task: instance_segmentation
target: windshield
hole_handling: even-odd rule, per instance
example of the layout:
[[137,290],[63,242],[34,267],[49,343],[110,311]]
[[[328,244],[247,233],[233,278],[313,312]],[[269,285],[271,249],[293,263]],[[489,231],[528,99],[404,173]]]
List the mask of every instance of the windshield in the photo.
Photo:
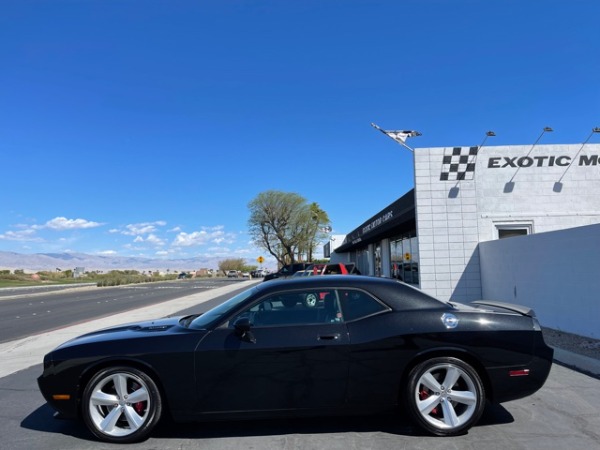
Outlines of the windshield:
[[240,293],[221,304],[213,308],[197,317],[190,323],[189,327],[195,329],[206,329],[208,325],[218,320],[223,317],[227,316],[229,312],[235,310],[238,306],[252,295],[258,289],[255,287]]

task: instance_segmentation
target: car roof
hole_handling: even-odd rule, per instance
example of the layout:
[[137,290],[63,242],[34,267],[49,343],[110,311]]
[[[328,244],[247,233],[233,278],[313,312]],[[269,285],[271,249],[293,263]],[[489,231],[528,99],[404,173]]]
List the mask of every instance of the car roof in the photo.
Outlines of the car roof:
[[257,286],[258,290],[262,295],[283,290],[288,290],[314,288],[350,288],[361,289],[371,293],[387,304],[395,310],[443,308],[452,308],[449,304],[441,301],[425,293],[420,290],[395,279],[360,275],[328,275],[313,277],[292,277],[285,279],[275,279],[264,282]]

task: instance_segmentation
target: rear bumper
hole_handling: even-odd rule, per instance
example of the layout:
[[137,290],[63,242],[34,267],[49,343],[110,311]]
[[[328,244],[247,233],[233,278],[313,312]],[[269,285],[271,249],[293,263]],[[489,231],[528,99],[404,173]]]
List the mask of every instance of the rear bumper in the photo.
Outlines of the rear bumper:
[[538,342],[536,342],[534,356],[528,364],[516,366],[504,367],[497,367],[488,369],[488,374],[492,390],[492,400],[497,403],[501,403],[526,397],[536,392],[545,384],[551,369],[553,358],[554,350],[544,343],[540,332],[540,337]]

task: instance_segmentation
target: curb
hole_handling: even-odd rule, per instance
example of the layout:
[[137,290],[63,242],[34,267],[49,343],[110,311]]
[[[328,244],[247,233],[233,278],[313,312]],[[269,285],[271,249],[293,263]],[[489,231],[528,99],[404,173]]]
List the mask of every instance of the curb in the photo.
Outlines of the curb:
[[552,347],[554,350],[554,362],[584,373],[600,380],[600,360],[578,354],[556,347]]

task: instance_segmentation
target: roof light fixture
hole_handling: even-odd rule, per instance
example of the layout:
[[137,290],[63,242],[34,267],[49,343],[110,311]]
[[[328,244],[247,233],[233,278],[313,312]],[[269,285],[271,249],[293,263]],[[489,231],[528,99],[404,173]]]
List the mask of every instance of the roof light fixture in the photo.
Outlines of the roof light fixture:
[[[506,193],[510,193],[513,191],[515,183],[514,184],[514,179],[519,171],[520,165],[514,173],[510,180],[505,184],[503,192]],[[553,130],[551,127],[547,126],[543,128],[542,132],[532,146],[526,156],[529,157],[535,147],[546,132],[552,132]]]
[[[582,150],[587,143],[595,133],[600,133],[600,127],[594,127],[589,135],[585,141],[584,141],[572,160],[575,160]],[[572,166],[569,164],[559,179],[554,185],[553,191],[559,193],[557,192],[561,192],[563,184],[562,185],[562,180],[568,170]]]

